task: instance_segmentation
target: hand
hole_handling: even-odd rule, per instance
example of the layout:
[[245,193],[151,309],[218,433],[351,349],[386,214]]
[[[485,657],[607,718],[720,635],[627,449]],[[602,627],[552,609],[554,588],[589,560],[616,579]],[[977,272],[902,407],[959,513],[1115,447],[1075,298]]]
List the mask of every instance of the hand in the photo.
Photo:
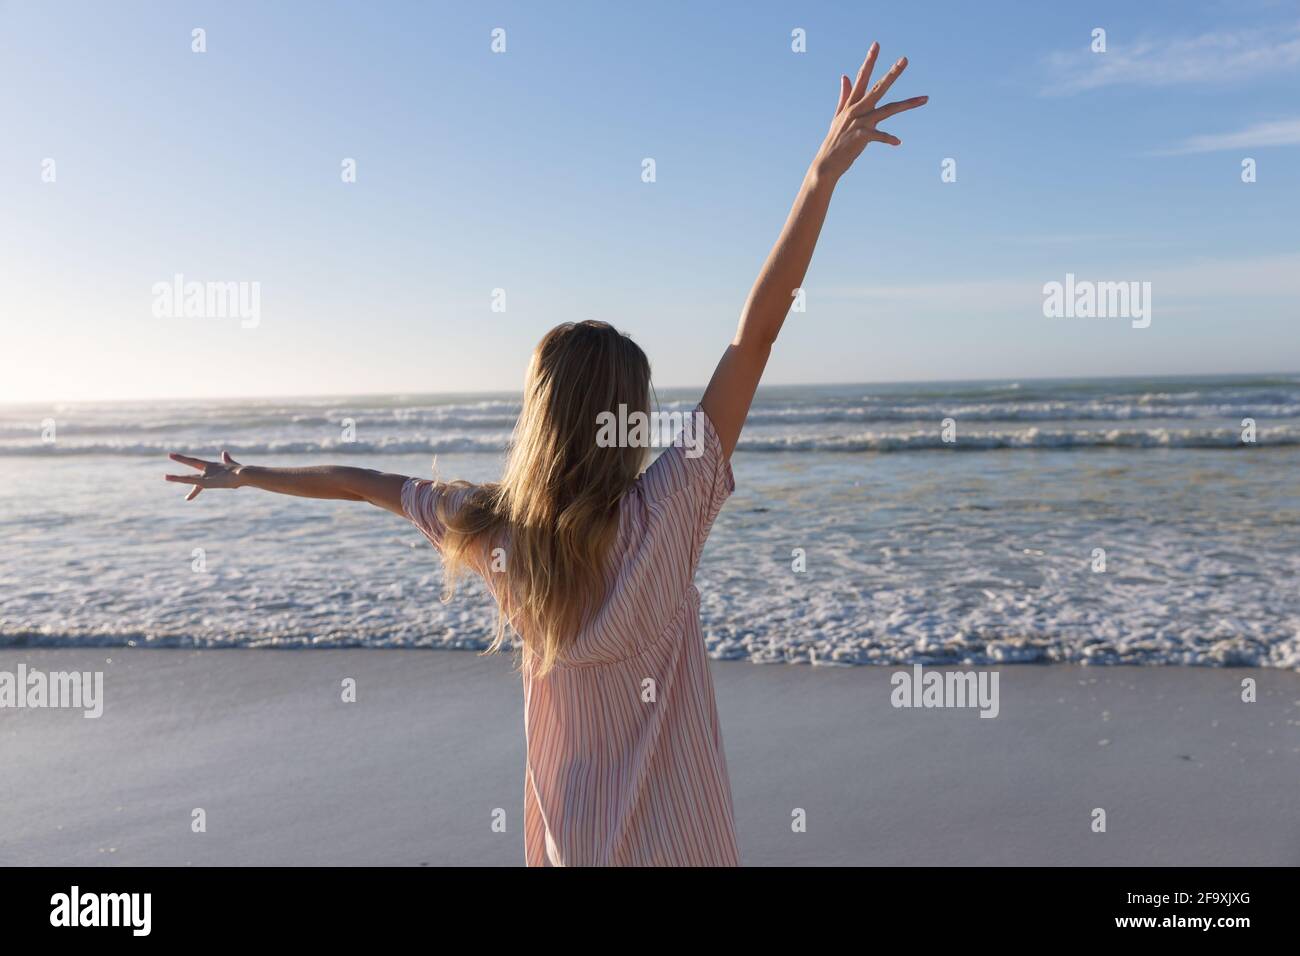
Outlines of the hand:
[[174,453],[169,454],[170,459],[201,471],[200,475],[165,475],[165,480],[190,484],[195,486],[184,499],[190,501],[197,497],[203,490],[210,488],[236,488],[240,486],[239,477],[241,466],[227,452],[223,451],[221,463],[207,461]]
[[859,72],[855,83],[851,85],[847,76],[841,76],[839,100],[830,130],[817,155],[813,167],[818,176],[826,176],[833,182],[843,175],[870,142],[882,142],[894,146],[901,145],[901,140],[875,127],[879,122],[897,113],[916,108],[928,102],[927,95],[877,106],[879,101],[906,67],[908,60],[901,57],[873,87],[867,89],[879,50],[879,43],[873,43]]

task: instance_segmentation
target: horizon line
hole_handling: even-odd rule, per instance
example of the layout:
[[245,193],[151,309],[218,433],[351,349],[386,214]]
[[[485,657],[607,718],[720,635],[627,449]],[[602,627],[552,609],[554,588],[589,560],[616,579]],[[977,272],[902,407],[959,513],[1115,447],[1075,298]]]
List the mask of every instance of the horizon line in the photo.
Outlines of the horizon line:
[[[296,392],[218,396],[147,396],[112,398],[0,400],[0,408],[53,405],[127,404],[145,402],[179,403],[184,402],[211,402],[218,403],[304,399],[365,399],[401,397],[503,396],[522,392],[522,387],[509,389],[421,391],[417,390],[390,390],[366,392]],[[1203,372],[1109,375],[1032,376],[1005,376],[985,378],[912,379],[865,381],[759,383],[758,392],[775,388],[819,388],[915,385],[945,385],[1038,382],[1065,382],[1233,378],[1255,378],[1300,376],[1300,369],[1250,372]],[[654,392],[698,389],[702,395],[708,384],[655,386],[652,381]]]

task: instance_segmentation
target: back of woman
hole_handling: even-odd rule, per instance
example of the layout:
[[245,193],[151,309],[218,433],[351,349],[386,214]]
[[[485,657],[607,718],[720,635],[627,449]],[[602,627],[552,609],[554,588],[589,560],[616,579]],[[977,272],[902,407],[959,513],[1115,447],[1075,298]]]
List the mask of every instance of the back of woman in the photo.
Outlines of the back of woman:
[[[483,518],[466,517],[477,507],[491,506],[498,489],[411,479],[402,489],[403,510],[445,555],[449,550],[448,527],[473,535],[458,552],[465,567],[481,574],[523,641],[522,663],[527,751],[525,782],[525,849],[529,865],[734,865],[738,863],[730,789],[693,578],[708,531],[734,485],[729,463],[715,429],[702,408],[694,409],[668,449],[618,495],[602,526],[610,531],[592,593],[597,595],[552,662],[536,651],[545,637],[534,632],[509,564],[516,545],[508,525],[492,535]],[[515,447],[550,443],[526,435],[533,428],[556,427],[527,421],[544,408],[580,409],[584,401],[554,400],[554,390],[591,385],[559,382],[548,374],[545,341],[533,364]],[[604,323],[583,323],[555,330],[561,339],[601,338],[620,364],[639,365],[640,349]],[[597,419],[620,410],[585,408],[578,412],[591,425],[588,440],[598,455],[625,455],[643,461],[645,440],[604,447],[596,440]],[[585,508],[574,491],[559,515]],[[624,378],[640,387],[641,375],[624,368]]]
[[712,680],[699,619],[699,595],[692,582],[705,539],[716,515],[735,485],[712,423],[697,409],[705,440],[705,455],[692,459],[680,442],[665,451],[636,484],[621,508],[619,539],[610,564],[610,587],[602,608],[580,636],[568,661],[541,679],[524,678],[528,763],[525,791],[525,846],[530,865],[738,865],[731,794]]

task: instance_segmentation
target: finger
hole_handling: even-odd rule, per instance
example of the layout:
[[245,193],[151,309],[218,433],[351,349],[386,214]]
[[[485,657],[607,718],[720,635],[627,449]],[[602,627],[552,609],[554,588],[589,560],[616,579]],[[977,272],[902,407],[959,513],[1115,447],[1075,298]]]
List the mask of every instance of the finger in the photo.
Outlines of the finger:
[[849,100],[850,103],[855,103],[862,98],[867,88],[879,51],[879,42],[873,42],[860,69]]
[[230,455],[228,451],[222,450],[222,463],[226,465],[236,465],[238,464]]
[[201,470],[212,464],[204,460],[182,455],[178,453],[170,453],[168,457],[172,460],[186,465]]
[[846,104],[851,91],[851,84],[847,75],[842,75],[840,83],[840,92],[837,106],[834,115],[838,116]]
[[921,96],[886,104],[871,111],[866,118],[873,122],[877,122],[902,112],[920,107],[928,102],[928,96]]
[[863,146],[872,142],[880,142],[895,146],[901,145],[901,140],[891,134],[876,129],[859,126],[855,126],[852,130],[852,134]]
[[165,480],[175,482],[191,484],[197,484],[202,480],[202,476],[196,475],[183,475],[165,474]]
[[908,62],[906,57],[901,57],[891,68],[886,75],[881,78],[867,95],[860,100],[859,107],[859,112],[873,109],[875,105],[898,77],[907,68]]
[[203,488],[200,486],[196,486],[186,495],[185,501],[192,501],[202,492]]

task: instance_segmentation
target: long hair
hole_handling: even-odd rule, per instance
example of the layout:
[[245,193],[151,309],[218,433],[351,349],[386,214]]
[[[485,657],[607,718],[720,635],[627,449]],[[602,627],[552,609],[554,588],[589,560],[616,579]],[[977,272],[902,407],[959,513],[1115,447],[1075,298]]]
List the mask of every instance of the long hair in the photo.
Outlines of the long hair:
[[650,411],[650,364],[641,348],[606,322],[563,323],[547,333],[533,351],[526,377],[522,407],[511,441],[505,470],[500,482],[474,487],[454,513],[439,514],[445,525],[443,548],[447,584],[443,599],[450,599],[458,575],[469,565],[471,556],[499,546],[505,548],[504,585],[491,588],[498,602],[497,632],[488,652],[499,650],[505,641],[507,623],[522,637],[524,662],[539,676],[551,670],[606,597],[606,558],[618,531],[619,503],[646,464],[646,447],[602,447],[596,442],[602,413]]

